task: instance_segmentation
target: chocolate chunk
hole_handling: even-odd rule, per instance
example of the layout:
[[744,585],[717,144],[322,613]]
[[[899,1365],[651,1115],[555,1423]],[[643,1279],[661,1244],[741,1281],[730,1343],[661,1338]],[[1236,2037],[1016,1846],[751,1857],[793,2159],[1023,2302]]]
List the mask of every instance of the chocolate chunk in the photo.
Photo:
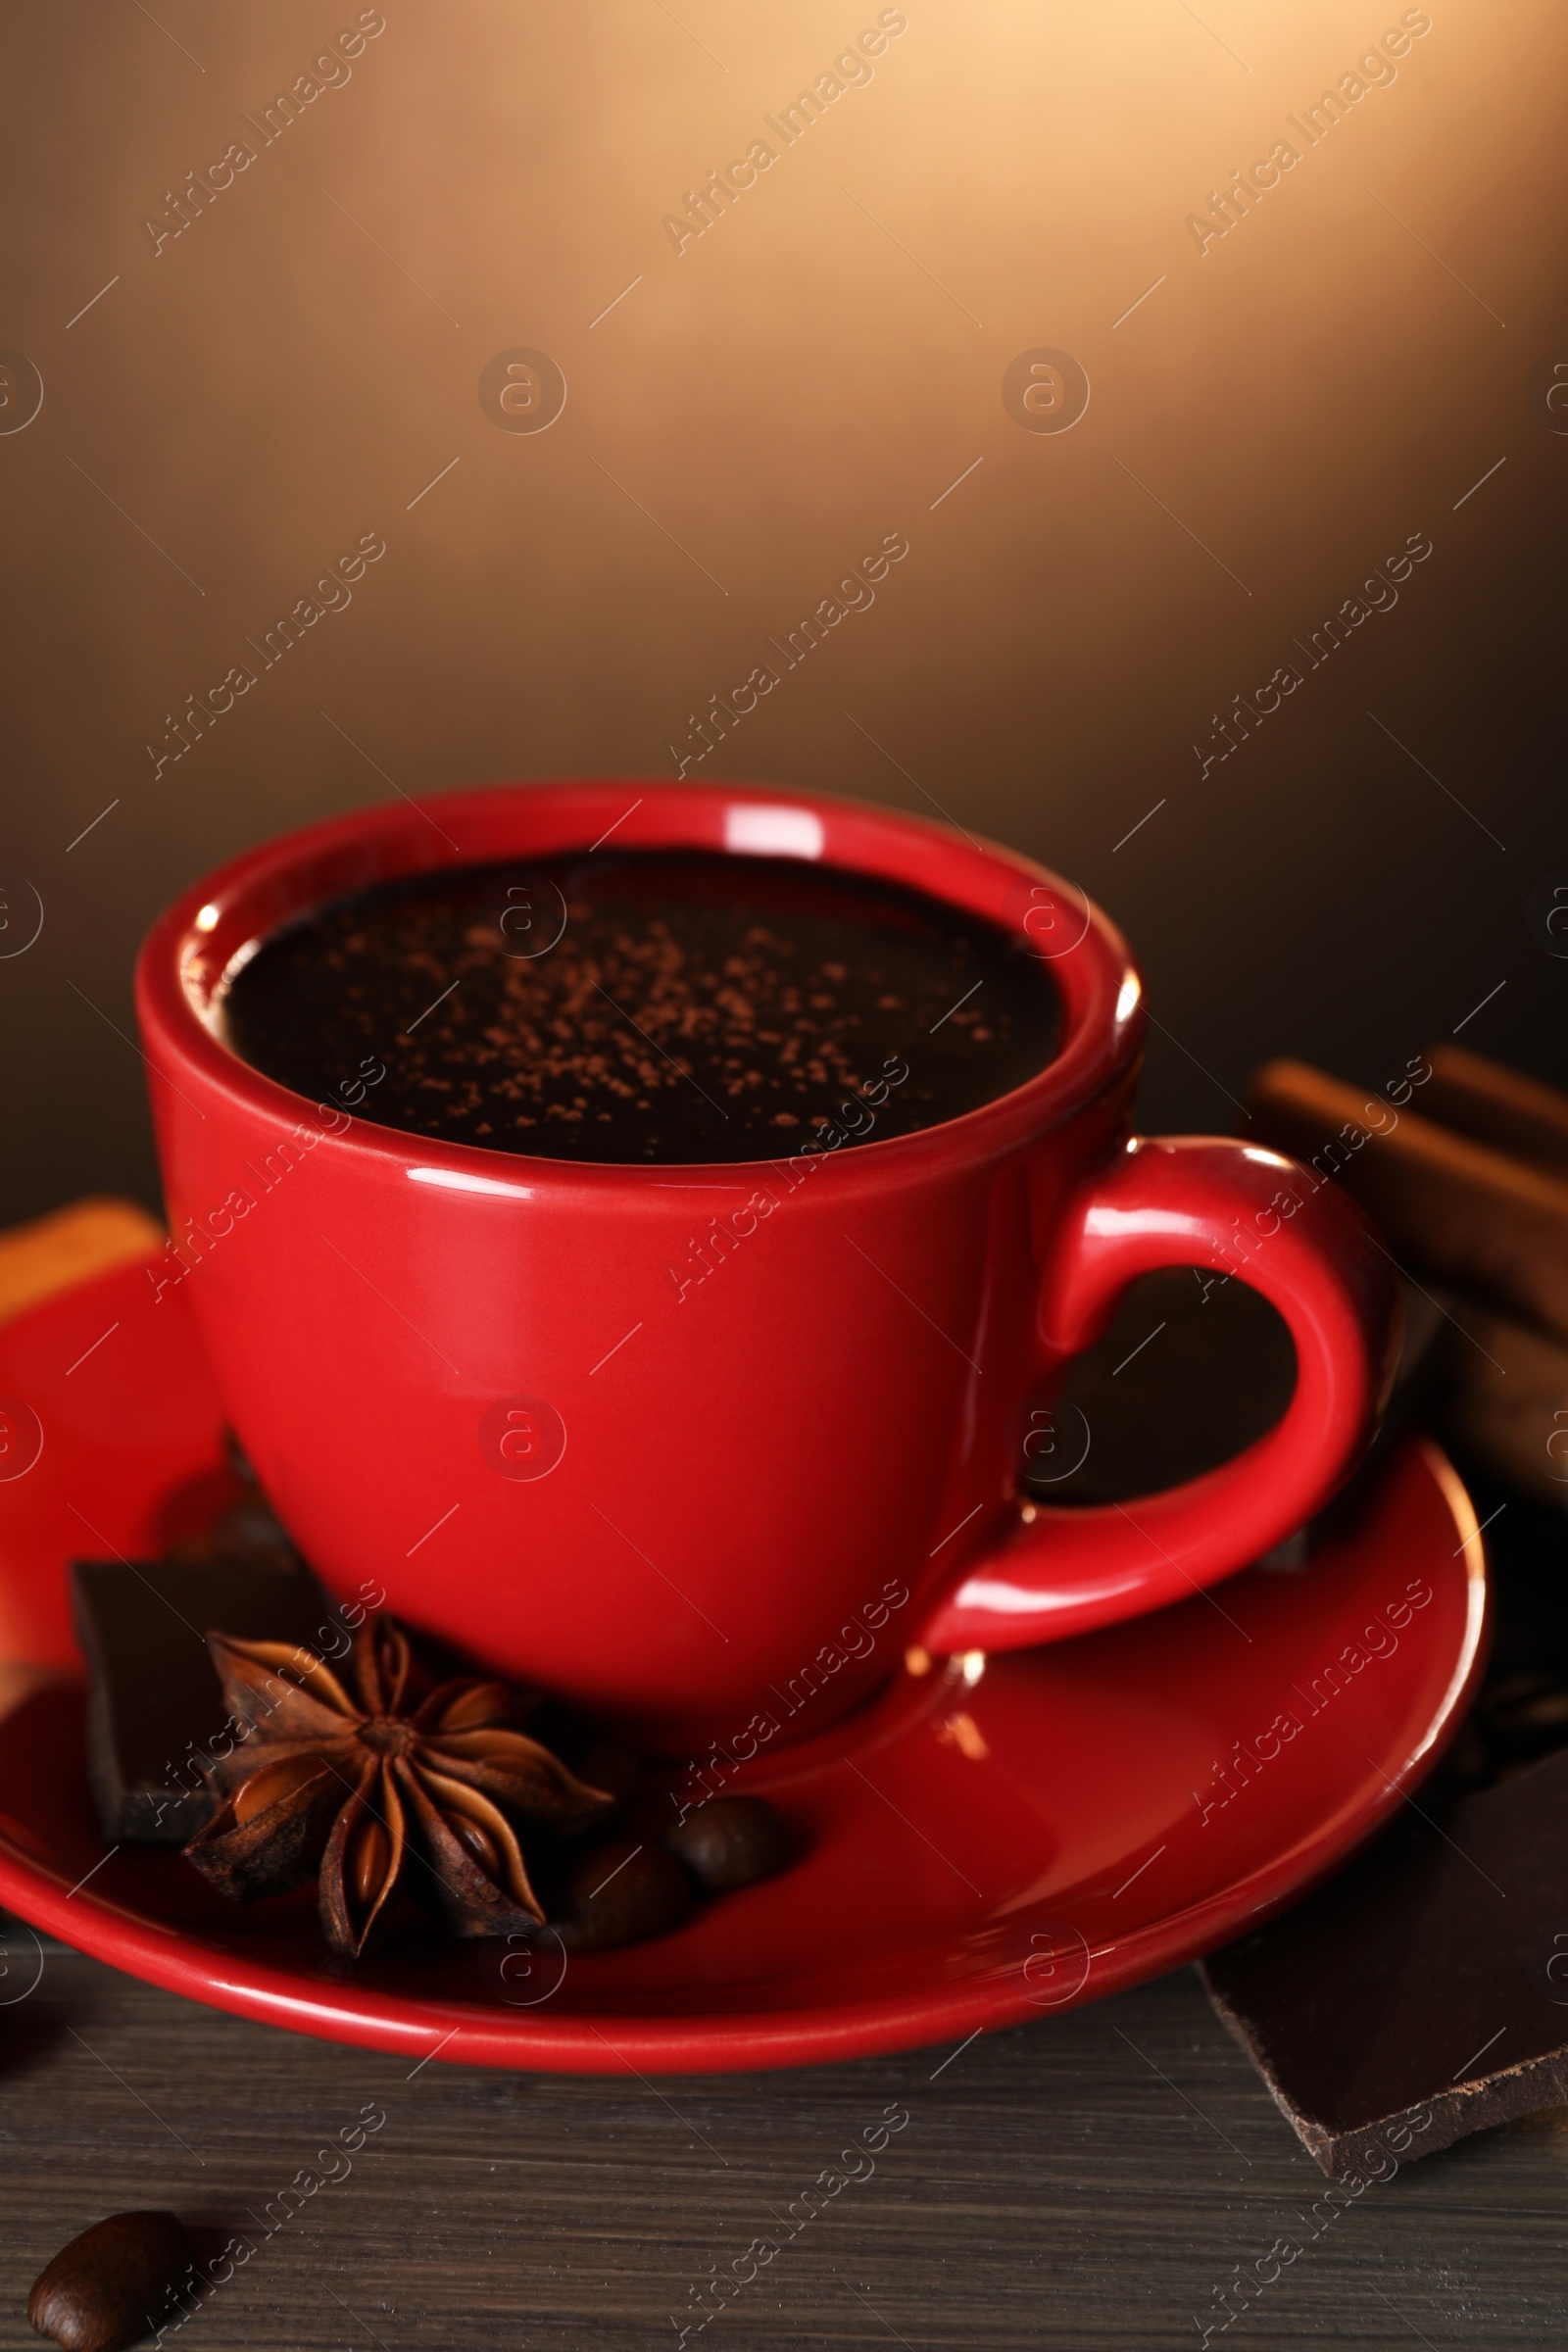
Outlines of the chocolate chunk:
[[169,1555],[172,1561],[204,1566],[234,1560],[256,1560],[285,1566],[299,1566],[299,1557],[289,1537],[265,1495],[254,1488],[232,1499],[210,1528],[173,1545]]
[[195,2242],[183,2225],[172,2212],[149,2210],[115,2214],[81,2232],[57,2253],[33,2284],[26,2313],[33,2331],[52,2338],[68,2352],[120,2352],[168,2322],[180,2300],[182,2284],[194,2281]]
[[571,1952],[601,1951],[658,1935],[676,1924],[689,1903],[689,1885],[678,1863],[659,1846],[618,1839],[596,1846],[575,1863],[566,1885],[567,1919],[558,1929],[564,1946]]
[[1204,1972],[1215,2008],[1257,2065],[1276,2102],[1326,2174],[1352,2166],[1380,2171],[1447,2146],[1469,2132],[1568,2102],[1568,1752],[1561,1752],[1457,1803],[1438,1821],[1425,1809],[1442,1801],[1429,1793],[1345,1873],[1291,1911],[1208,1959]]
[[345,1650],[348,1638],[337,1636],[338,1614],[308,1571],[265,1561],[232,1559],[201,1566],[184,1563],[76,1562],[72,1571],[76,1633],[89,1671],[88,1775],[106,1839],[184,1844],[216,1810],[200,1764],[232,1743],[222,1692],[203,1637],[211,1630]]
[[781,1817],[767,1801],[754,1796],[719,1796],[702,1805],[666,1834],[662,1842],[705,1890],[718,1892],[742,1887],[779,1872],[789,1858],[789,1837]]

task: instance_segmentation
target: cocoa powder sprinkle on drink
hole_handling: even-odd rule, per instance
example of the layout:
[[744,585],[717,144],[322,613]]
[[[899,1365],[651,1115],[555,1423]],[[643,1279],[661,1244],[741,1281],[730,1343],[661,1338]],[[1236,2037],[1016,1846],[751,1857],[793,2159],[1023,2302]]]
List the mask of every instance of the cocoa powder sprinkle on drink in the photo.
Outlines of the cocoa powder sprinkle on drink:
[[[857,1141],[880,1141],[960,1115],[1030,1078],[1054,1052],[1057,1004],[1046,967],[1001,928],[913,891],[797,859],[636,852],[548,859],[529,867],[470,867],[387,883],[322,907],[267,939],[234,972],[221,1005],[227,1041],[258,1068],[308,1097],[417,1134],[530,1154],[607,1162],[757,1160],[785,1156],[836,1121]],[[892,1092],[885,1072],[907,1067]]]

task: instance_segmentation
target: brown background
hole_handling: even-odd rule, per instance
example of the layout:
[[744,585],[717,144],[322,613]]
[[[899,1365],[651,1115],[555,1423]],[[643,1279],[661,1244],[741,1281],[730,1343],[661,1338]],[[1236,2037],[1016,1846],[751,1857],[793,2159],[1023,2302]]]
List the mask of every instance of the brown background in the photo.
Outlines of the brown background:
[[[156,254],[142,223],[357,16],[321,0],[18,0],[2,17],[3,343],[28,355],[46,385],[36,421],[0,441],[9,703],[0,870],[42,894],[43,935],[1,968],[8,1142],[3,1217],[101,1185],[157,1194],[127,994],[133,948],[157,906],[212,862],[285,826],[384,797],[514,774],[670,774],[687,713],[729,688],[889,530],[910,555],[702,767],[951,813],[1057,864],[1098,896],[1139,944],[1157,1020],[1144,1113],[1152,1125],[1224,1126],[1257,1058],[1296,1050],[1376,1083],[1499,987],[1463,1041],[1557,1076],[1564,966],[1529,938],[1526,900],[1568,856],[1554,778],[1561,727],[1548,697],[1568,440],[1548,430],[1541,365],[1568,336],[1562,292],[1564,18],[1544,0],[1436,0],[1431,30],[1238,228],[1200,255],[1184,220],[1399,18],[1383,0],[1065,8],[910,0],[907,30],[719,223],[677,256],[661,221],[877,17],[834,2],[385,3],[386,29],[185,233]],[[188,756],[155,780],[145,744],[367,530],[388,554]],[[1192,744],[1414,531],[1434,555],[1237,756],[1200,780]],[[1007,362],[1039,345],[1067,349],[1092,380],[1089,413],[1063,435],[1022,431],[1000,397]],[[548,433],[500,431],[476,397],[484,363],[514,345],[543,348],[566,374],[567,407]]]

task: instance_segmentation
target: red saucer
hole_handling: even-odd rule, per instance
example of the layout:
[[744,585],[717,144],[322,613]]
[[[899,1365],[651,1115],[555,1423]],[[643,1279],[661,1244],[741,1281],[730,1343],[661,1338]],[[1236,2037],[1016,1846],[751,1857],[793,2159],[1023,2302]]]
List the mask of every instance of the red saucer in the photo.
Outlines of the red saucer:
[[[345,1975],[321,1951],[310,1893],[236,1911],[169,1848],[105,1849],[85,1788],[80,1687],[9,1669],[0,1683],[0,1900],[35,1926],[132,1974],[213,2005],[318,2036],[454,2062],[553,2071],[702,2071],[826,2061],[940,2041],[1101,1997],[1210,1950],[1297,1895],[1380,1826],[1458,1727],[1481,1668],[1487,1591],[1474,1515],[1457,1478],[1432,1444],[1409,1440],[1295,1574],[1252,1569],[1175,1608],[1042,1650],[908,1672],[869,1710],[811,1744],[746,1765],[725,1786],[770,1795],[796,1830],[803,1858],[778,1879],[715,1902],[659,1940],[568,1963],[556,1943],[412,1946]],[[129,1266],[60,1295],[0,1328],[0,1396],[30,1408],[44,1444],[31,1469],[0,1482],[0,1657],[50,1667],[73,1663],[63,1566],[72,1553],[135,1555],[205,1515],[220,1486],[218,1406],[177,1294],[155,1306],[141,1267]]]

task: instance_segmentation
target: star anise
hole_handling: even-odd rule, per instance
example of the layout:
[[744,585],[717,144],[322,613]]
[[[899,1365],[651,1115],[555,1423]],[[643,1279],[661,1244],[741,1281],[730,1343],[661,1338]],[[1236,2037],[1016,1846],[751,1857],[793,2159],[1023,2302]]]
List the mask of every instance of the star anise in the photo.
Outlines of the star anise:
[[467,1677],[429,1686],[402,1628],[388,1616],[368,1621],[356,1638],[347,1667],[357,1699],[333,1670],[309,1651],[286,1643],[207,1635],[231,1715],[248,1728],[242,1743],[212,1772],[224,1803],[183,1851],[214,1885],[240,1901],[282,1892],[318,1876],[322,1932],[334,1952],[358,1958],[374,1944],[400,1886],[434,1906],[455,1936],[472,1937],[527,1933],[543,1921],[516,1834],[519,1825],[571,1832],[612,1808],[612,1797],[582,1783],[547,1748],[515,1727],[519,1698],[499,1682]]

